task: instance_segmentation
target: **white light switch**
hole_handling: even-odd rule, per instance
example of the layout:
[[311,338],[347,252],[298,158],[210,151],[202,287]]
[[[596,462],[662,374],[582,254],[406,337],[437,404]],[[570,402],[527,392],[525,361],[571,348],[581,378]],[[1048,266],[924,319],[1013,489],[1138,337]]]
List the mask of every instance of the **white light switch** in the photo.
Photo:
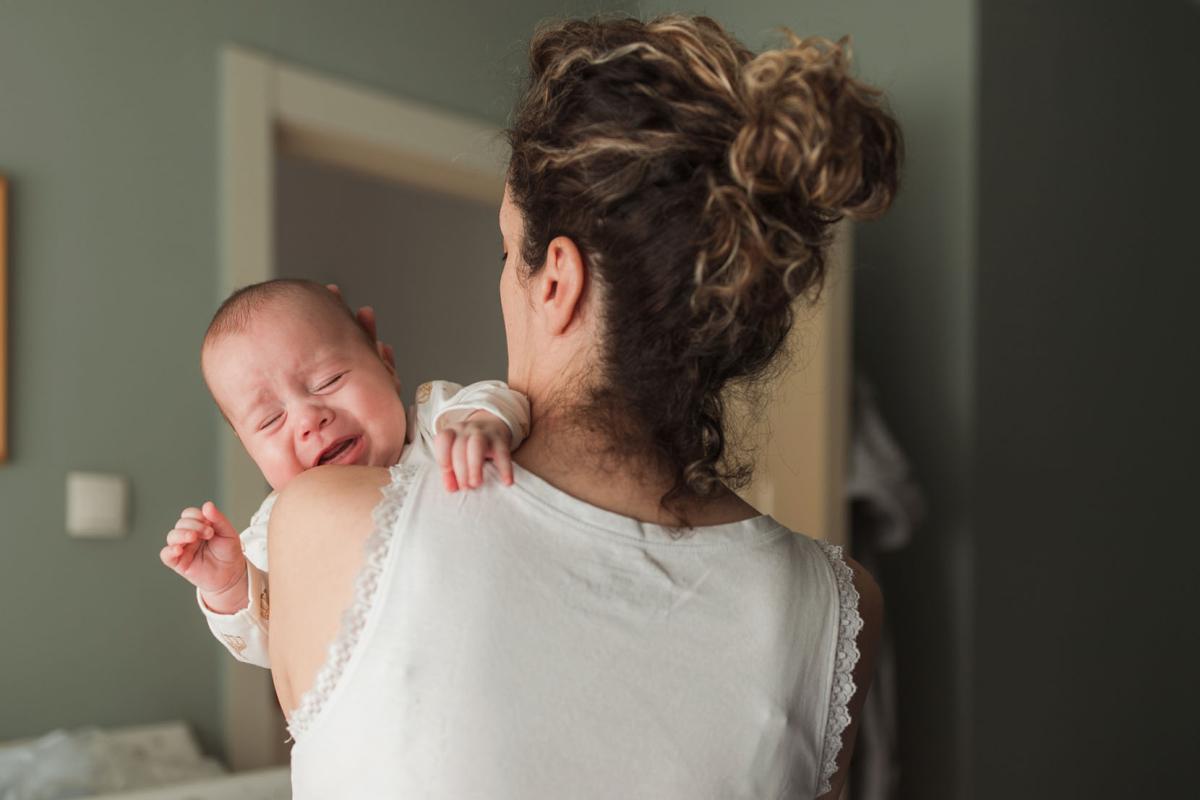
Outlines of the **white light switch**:
[[95,538],[119,538],[127,533],[128,481],[124,476],[112,474],[85,472],[68,472],[66,485],[67,532],[72,537]]

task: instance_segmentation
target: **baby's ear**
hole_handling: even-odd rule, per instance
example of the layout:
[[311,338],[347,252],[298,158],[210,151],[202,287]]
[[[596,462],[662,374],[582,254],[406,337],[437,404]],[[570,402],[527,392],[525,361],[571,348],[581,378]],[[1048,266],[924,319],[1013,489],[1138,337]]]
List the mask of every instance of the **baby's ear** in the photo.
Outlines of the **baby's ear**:
[[381,354],[380,359],[383,364],[392,377],[395,388],[398,394],[401,394],[402,390],[402,384],[396,369],[395,365]]
[[399,378],[397,370],[394,364],[391,363],[385,359],[381,359],[385,367],[388,371],[394,378],[398,386],[399,384]]

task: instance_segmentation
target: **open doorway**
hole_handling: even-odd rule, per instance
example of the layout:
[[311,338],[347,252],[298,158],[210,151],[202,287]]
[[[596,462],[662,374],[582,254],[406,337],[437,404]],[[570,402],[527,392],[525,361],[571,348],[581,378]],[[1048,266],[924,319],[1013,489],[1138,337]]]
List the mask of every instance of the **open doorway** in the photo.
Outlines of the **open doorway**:
[[447,379],[464,384],[486,379],[506,379],[506,351],[497,288],[502,263],[497,217],[500,198],[489,204],[287,153],[277,153],[275,170],[274,275],[338,284],[350,305],[370,304],[376,308],[381,338],[393,345],[405,400],[411,404],[414,387],[431,379]]

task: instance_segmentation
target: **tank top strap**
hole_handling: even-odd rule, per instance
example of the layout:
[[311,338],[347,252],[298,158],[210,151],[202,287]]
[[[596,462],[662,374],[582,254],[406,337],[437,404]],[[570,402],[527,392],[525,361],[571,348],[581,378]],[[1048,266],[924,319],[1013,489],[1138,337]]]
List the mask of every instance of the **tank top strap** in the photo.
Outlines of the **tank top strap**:
[[815,540],[827,558],[834,575],[838,596],[838,622],[830,700],[823,741],[820,780],[818,795],[830,791],[832,777],[836,771],[838,756],[842,748],[844,734],[851,721],[848,705],[856,690],[853,673],[860,656],[856,638],[864,625],[859,610],[860,596],[853,582],[853,572],[845,562],[842,547],[820,540]]

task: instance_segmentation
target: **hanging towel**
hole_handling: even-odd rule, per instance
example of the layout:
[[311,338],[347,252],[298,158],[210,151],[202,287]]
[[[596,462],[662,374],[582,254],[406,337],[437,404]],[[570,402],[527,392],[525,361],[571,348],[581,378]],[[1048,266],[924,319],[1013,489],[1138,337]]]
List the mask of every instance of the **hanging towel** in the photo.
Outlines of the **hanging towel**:
[[[922,492],[912,478],[908,462],[886,426],[877,406],[874,387],[860,371],[854,385],[846,499],[850,512],[850,538],[853,555],[867,570],[877,574],[881,554],[900,550],[910,542],[914,530],[924,518],[925,506]],[[897,733],[897,698],[895,654],[890,631],[885,619],[876,673],[860,724],[850,781],[851,797],[855,800],[893,800],[898,796],[899,768]]]

